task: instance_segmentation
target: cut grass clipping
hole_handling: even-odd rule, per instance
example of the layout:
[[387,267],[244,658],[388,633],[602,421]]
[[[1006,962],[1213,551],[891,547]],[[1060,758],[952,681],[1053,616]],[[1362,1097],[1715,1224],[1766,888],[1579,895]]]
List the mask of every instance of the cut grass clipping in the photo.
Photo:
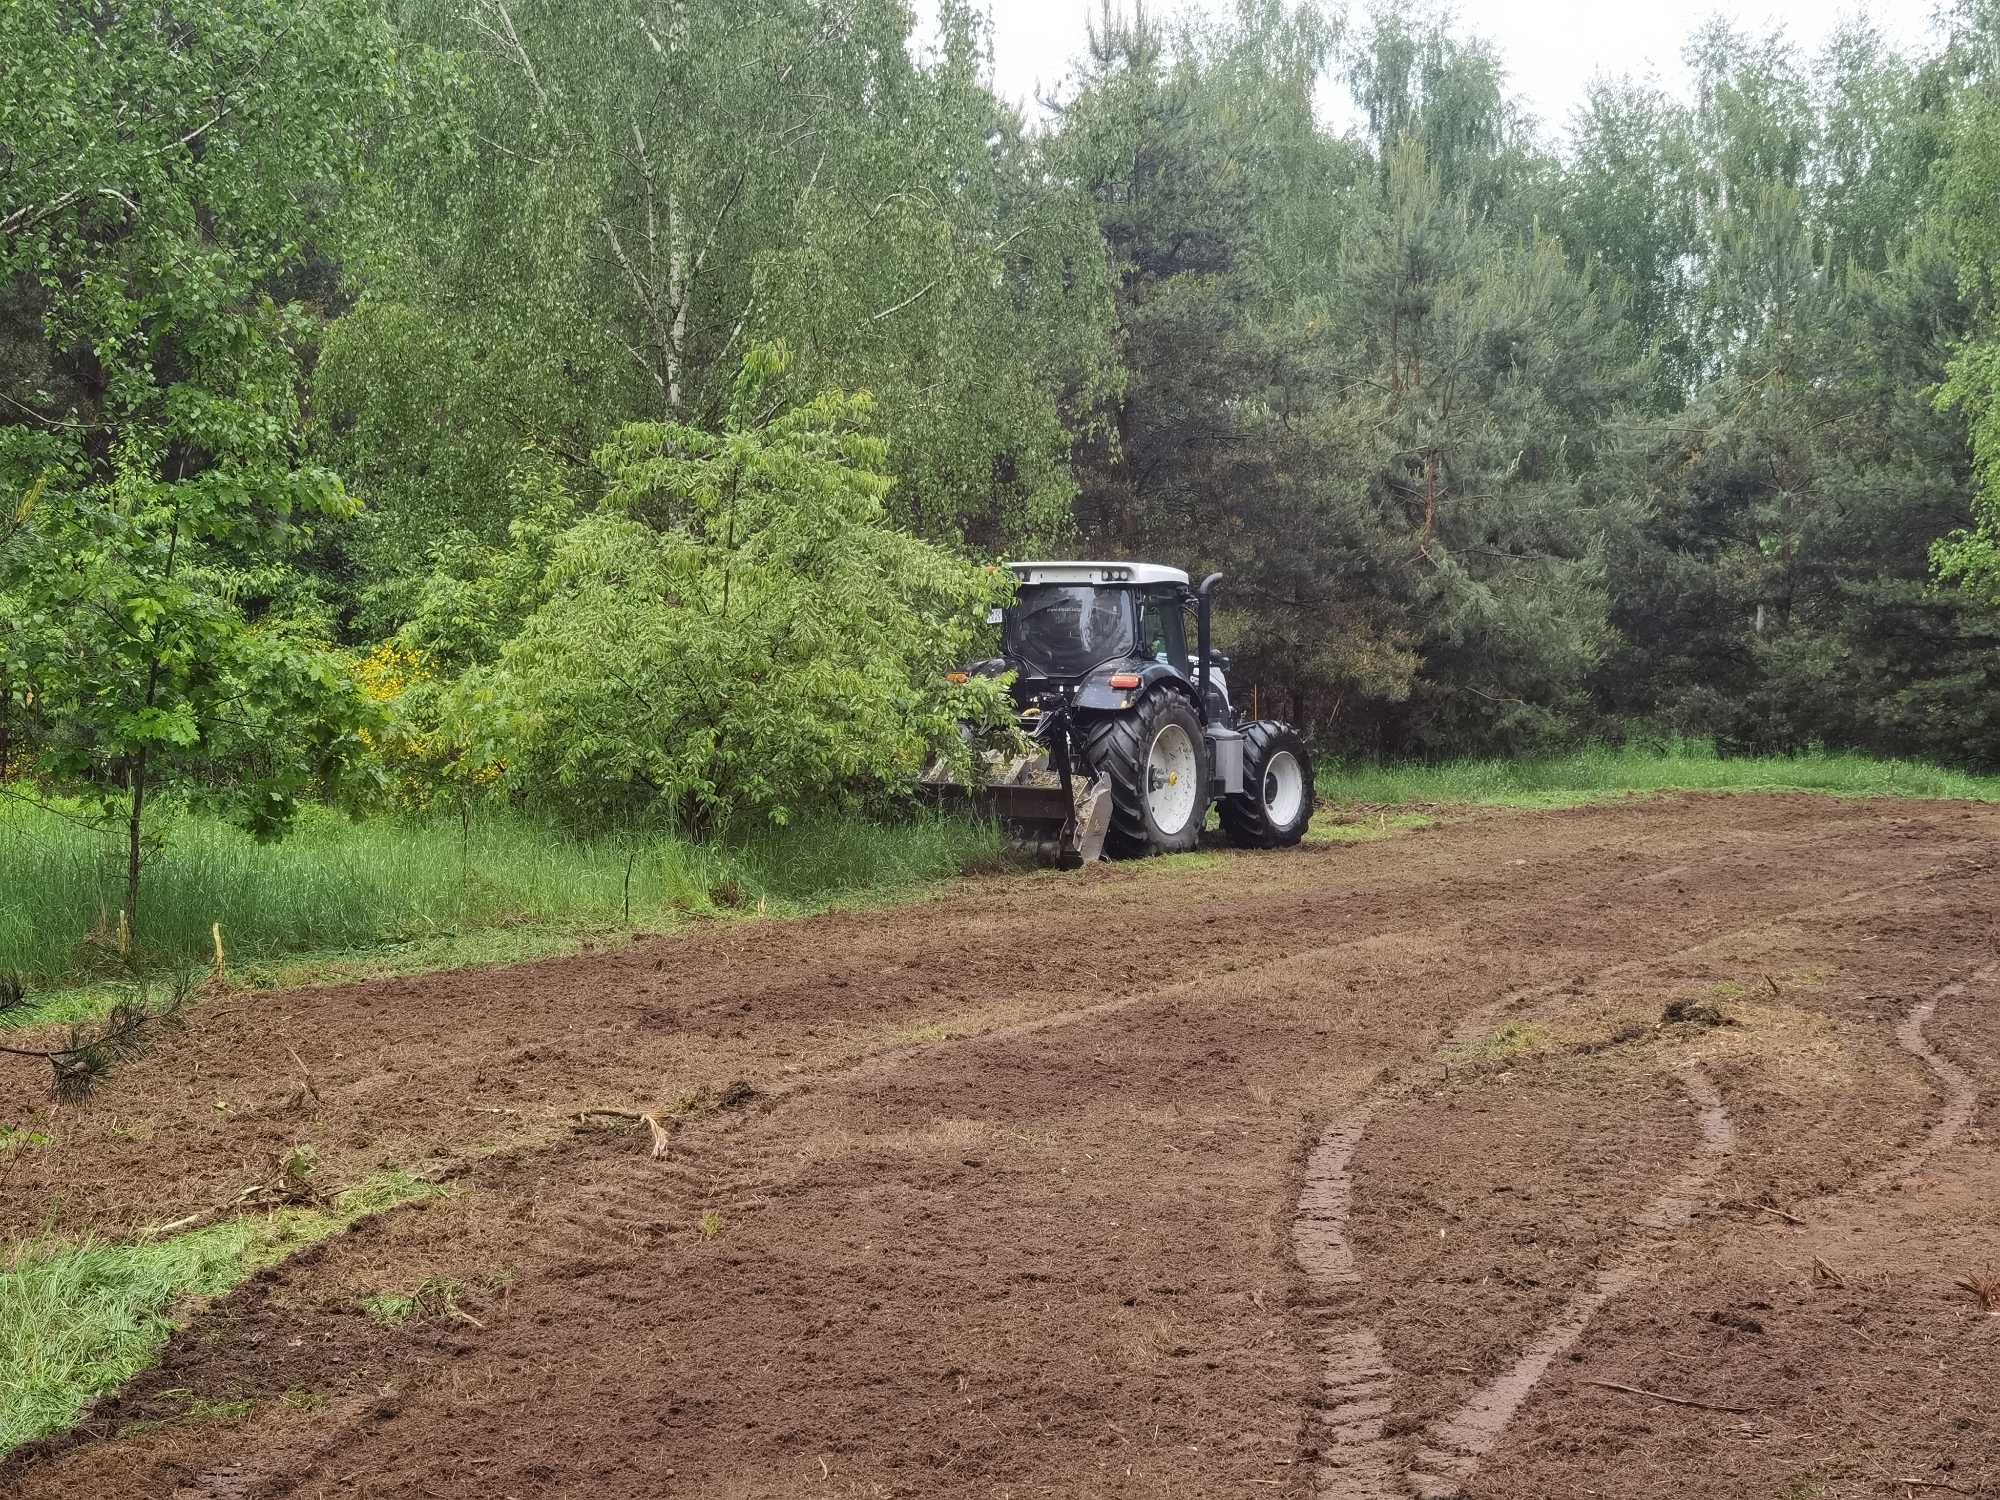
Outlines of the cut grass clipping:
[[1878,759],[1846,753],[1814,752],[1793,756],[1721,757],[1708,743],[1671,741],[1647,747],[1593,747],[1565,754],[1510,760],[1456,760],[1431,764],[1321,765],[1316,778],[1319,795],[1336,805],[1385,807],[1420,805],[1552,807],[1576,806],[1632,793],[1679,791],[1806,792],[1840,795],[2000,801],[2000,777],[1971,775],[1917,762]]
[[166,1239],[128,1244],[16,1244],[0,1263],[0,1397],[0,1456],[24,1443],[67,1429],[91,1400],[115,1390],[152,1363],[192,1301],[222,1295],[256,1273],[372,1214],[440,1190],[403,1174],[386,1174],[342,1194],[332,1211],[295,1210],[241,1217]]

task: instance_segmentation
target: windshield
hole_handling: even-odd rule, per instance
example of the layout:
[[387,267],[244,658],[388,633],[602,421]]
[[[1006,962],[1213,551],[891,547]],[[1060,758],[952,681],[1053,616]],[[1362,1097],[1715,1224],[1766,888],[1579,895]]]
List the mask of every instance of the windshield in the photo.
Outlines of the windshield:
[[1128,593],[1120,589],[1102,589],[1088,585],[1043,585],[1022,587],[1006,617],[1004,649],[1039,674],[1053,678],[1076,678],[1102,662],[1131,654],[1134,644]]

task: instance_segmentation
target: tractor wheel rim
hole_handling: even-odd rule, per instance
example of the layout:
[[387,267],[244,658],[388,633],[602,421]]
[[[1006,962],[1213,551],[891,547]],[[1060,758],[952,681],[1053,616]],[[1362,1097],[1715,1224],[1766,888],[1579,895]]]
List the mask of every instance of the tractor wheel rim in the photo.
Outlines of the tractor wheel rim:
[[1171,723],[1159,729],[1150,746],[1146,763],[1145,783],[1148,808],[1154,825],[1162,835],[1171,836],[1181,832],[1191,819],[1199,792],[1197,759],[1193,742],[1183,726]]
[[1297,819],[1304,796],[1304,779],[1302,769],[1295,755],[1287,751],[1278,751],[1266,762],[1263,778],[1263,800],[1267,817],[1277,827],[1288,827]]

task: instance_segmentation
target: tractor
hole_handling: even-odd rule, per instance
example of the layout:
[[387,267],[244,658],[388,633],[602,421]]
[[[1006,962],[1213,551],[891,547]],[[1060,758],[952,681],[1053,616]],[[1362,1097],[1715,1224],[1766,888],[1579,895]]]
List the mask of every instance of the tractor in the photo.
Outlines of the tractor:
[[[1019,583],[1012,604],[994,613],[1002,654],[966,667],[964,677],[1009,675],[1021,735],[1000,748],[972,742],[977,773],[968,785],[941,758],[924,774],[925,785],[967,794],[977,810],[1003,823],[1012,842],[1045,862],[1075,867],[1103,856],[1130,857],[1195,849],[1211,803],[1218,808],[1222,833],[1238,847],[1275,848],[1299,843],[1313,812],[1313,772],[1310,751],[1291,725],[1242,718],[1229,699],[1223,658],[1211,646],[1211,604],[1219,572],[1191,590],[1187,572],[1159,565],[1127,562],[1033,561],[1007,564]],[[1190,615],[1196,641],[1191,654],[1187,640]]]

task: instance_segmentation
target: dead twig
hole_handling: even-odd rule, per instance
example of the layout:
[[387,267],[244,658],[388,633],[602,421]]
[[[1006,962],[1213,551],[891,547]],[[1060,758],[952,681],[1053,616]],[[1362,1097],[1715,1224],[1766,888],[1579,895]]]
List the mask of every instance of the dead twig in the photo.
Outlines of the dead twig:
[[1979,1493],[1948,1482],[1928,1480],[1919,1478],[1898,1476],[1890,1482],[1912,1488],[1935,1489],[1949,1491],[1960,1495],[1975,1496]]
[[295,1048],[287,1045],[286,1050],[297,1068],[300,1080],[300,1090],[294,1093],[286,1103],[293,1104],[301,1102],[301,1096],[310,1099],[315,1117],[325,1105],[308,1068]]
[[257,1183],[245,1188],[230,1203],[217,1207],[204,1208],[168,1223],[140,1229],[141,1237],[149,1238],[193,1228],[208,1221],[222,1217],[244,1204],[270,1191],[267,1184]]
[[1691,1398],[1679,1397],[1616,1382],[1588,1378],[1581,1383],[1676,1405],[1732,1414],[1746,1414],[1752,1412],[1753,1408],[1718,1404]]
[[670,1117],[663,1120],[659,1115],[611,1108],[592,1108],[576,1112],[570,1118],[575,1125],[581,1126],[593,1119],[605,1119],[646,1125],[651,1137],[651,1155],[654,1160],[662,1159],[667,1155],[674,1130],[678,1128],[678,1122]]
[[1815,1284],[1844,1288],[1846,1284],[1843,1277],[1823,1258],[1814,1256],[1811,1267],[1812,1279]]
[[210,1218],[217,1216],[222,1210],[203,1209],[179,1219],[160,1225],[145,1227],[140,1232],[143,1237],[154,1237],[191,1228]]
[[1809,1227],[1808,1222],[1798,1216],[1769,1203],[1735,1199],[1721,1201],[1720,1206],[1724,1208],[1743,1209],[1770,1214],[1797,1225]]
[[320,1096],[309,1070],[297,1050],[288,1044],[286,1050],[298,1069],[305,1088],[316,1102],[320,1102]]

